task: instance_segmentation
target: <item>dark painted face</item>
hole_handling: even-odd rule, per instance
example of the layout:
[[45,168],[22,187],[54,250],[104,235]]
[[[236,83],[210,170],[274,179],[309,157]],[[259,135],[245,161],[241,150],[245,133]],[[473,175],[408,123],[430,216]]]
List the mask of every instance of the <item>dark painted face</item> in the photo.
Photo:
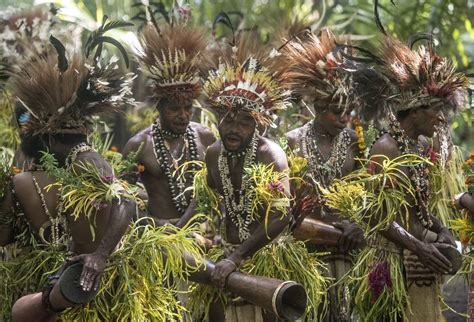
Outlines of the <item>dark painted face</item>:
[[419,133],[420,134],[431,138],[434,134],[437,126],[442,123],[446,122],[446,116],[443,112],[442,108],[442,104],[435,104],[428,106],[422,107],[416,110],[415,111],[415,116]]
[[324,131],[328,133],[332,136],[336,136],[345,129],[349,121],[350,111],[346,110],[342,108],[328,108],[319,114],[317,117],[318,126],[320,126]]
[[192,101],[181,103],[169,101],[163,101],[158,104],[158,108],[160,115],[160,121],[162,128],[170,131],[176,134],[184,134],[190,122],[193,112]]
[[247,147],[251,140],[256,129],[256,121],[249,113],[243,112],[238,113],[234,112],[230,112],[228,113],[223,113],[219,114],[219,124],[218,128],[220,136],[226,150],[233,152],[237,152]]

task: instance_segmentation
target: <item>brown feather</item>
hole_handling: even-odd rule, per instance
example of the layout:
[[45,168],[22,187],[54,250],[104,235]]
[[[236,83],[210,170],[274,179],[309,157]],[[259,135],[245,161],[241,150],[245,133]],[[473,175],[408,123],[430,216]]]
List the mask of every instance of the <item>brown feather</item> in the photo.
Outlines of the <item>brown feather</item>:
[[283,52],[288,61],[288,72],[286,72],[286,77],[288,85],[299,95],[308,99],[315,104],[316,108],[324,108],[334,104],[344,108],[347,108],[351,102],[355,103],[355,98],[353,94],[350,75],[341,68],[344,62],[342,55],[339,53],[333,54],[337,44],[337,38],[327,29],[323,29],[319,37],[313,34],[306,37],[305,41],[298,39],[291,42],[283,48]]
[[199,96],[200,88],[199,74],[201,66],[203,54],[206,48],[207,42],[207,38],[205,32],[202,28],[194,27],[190,27],[180,24],[168,25],[161,27],[159,31],[150,23],[143,30],[140,40],[143,50],[138,56],[142,69],[146,71],[155,84],[157,97],[174,96],[183,94],[183,90],[188,93],[191,98]]

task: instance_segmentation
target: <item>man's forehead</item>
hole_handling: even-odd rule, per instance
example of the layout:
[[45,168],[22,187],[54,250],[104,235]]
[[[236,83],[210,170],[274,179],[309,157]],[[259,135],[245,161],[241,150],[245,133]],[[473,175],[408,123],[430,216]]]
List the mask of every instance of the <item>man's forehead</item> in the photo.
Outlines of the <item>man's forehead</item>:
[[182,101],[176,100],[167,100],[167,99],[159,102],[159,105],[164,107],[173,108],[188,107],[192,107],[193,103],[193,101],[191,100]]
[[222,117],[235,119],[239,118],[238,119],[248,120],[253,119],[253,117],[249,112],[241,110],[221,110],[218,114]]

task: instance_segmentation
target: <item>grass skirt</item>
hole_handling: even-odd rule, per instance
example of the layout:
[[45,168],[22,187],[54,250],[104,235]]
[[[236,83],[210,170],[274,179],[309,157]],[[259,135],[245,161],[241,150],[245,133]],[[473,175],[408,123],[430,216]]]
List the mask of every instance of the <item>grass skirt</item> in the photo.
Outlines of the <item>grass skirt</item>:
[[[201,264],[204,253],[189,235],[198,231],[198,225],[182,228],[141,226],[134,224],[122,239],[120,246],[110,257],[108,265],[101,277],[100,291],[95,299],[86,305],[72,308],[61,314],[59,319],[63,321],[152,321],[181,320],[185,310],[177,298],[179,280],[186,279],[189,273],[197,269],[185,263],[182,258],[184,253],[191,254],[195,259],[197,265]],[[30,249],[23,249],[22,253],[8,261],[0,262],[0,275],[2,279],[0,294],[1,320],[11,320],[11,309],[15,301],[21,296],[41,291],[49,276],[57,272],[68,256],[66,249],[56,249],[49,246],[36,246]]]
[[195,271],[196,267],[186,264],[182,257],[185,253],[190,254],[194,257],[197,265],[202,264],[203,252],[189,235],[199,230],[197,226],[186,227],[182,229],[170,227],[135,226],[123,237],[120,248],[110,256],[110,263],[102,275],[100,291],[95,299],[86,305],[73,308],[60,315],[63,321],[162,321],[181,320],[186,310],[178,299],[179,287],[179,281],[187,278],[190,272]]
[[[66,257],[66,250],[45,245],[36,245],[29,248],[24,248],[11,253],[15,256],[5,261],[0,261],[0,274],[1,278],[0,289],[0,321],[7,321],[11,320],[11,309],[16,300],[25,295],[37,292],[41,290],[51,274],[54,274],[63,264]],[[10,246],[14,247],[15,243]]]
[[349,274],[347,284],[352,293],[352,298],[354,302],[354,310],[358,318],[362,321],[374,322],[383,321],[397,322],[401,320],[406,321],[406,310],[409,309],[409,299],[404,274],[403,257],[401,252],[397,252],[392,249],[385,249],[381,247],[372,247],[370,246],[361,251],[357,258],[355,265]]

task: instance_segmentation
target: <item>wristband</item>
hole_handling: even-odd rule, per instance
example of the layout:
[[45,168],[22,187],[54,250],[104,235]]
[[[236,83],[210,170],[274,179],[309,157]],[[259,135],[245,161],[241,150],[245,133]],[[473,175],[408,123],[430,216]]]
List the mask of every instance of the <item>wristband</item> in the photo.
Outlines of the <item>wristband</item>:
[[232,263],[237,269],[238,267],[238,266],[234,261],[227,258],[223,259],[220,261],[224,261]]

